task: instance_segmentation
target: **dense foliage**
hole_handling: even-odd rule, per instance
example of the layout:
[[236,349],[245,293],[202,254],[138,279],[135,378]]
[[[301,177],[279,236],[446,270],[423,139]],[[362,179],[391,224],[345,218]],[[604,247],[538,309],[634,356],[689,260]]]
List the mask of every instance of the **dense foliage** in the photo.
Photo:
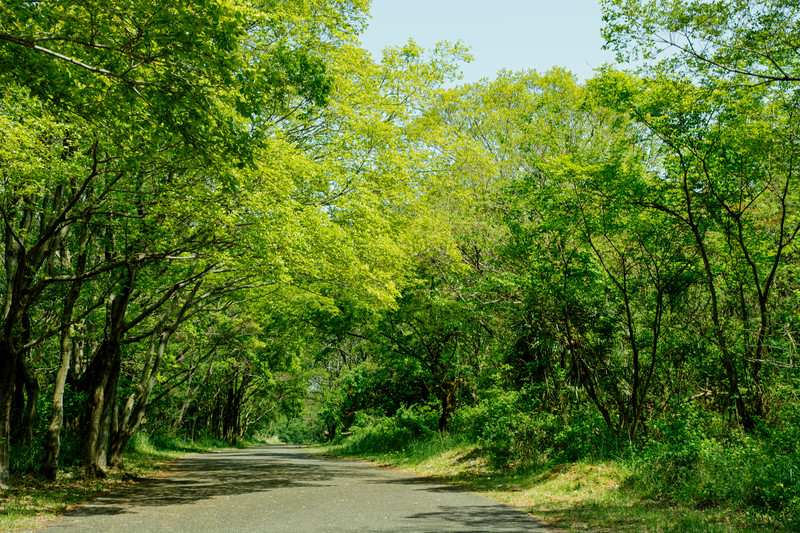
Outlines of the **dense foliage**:
[[448,431],[478,443],[498,467],[599,456],[635,456],[654,495],[697,504],[750,505],[794,521],[800,520],[798,326],[800,201],[796,40],[800,14],[793,2],[604,1],[607,45],[641,66],[635,74],[606,67],[583,85],[566,71],[502,73],[495,79],[454,87],[459,62],[470,59],[463,46],[443,43],[427,54],[412,42],[373,61],[356,41],[366,2],[337,0],[259,3],[210,1],[189,3],[8,3],[0,7],[0,214],[3,218],[2,323],[0,338],[0,487],[8,486],[12,470],[34,469],[54,480],[60,467],[78,465],[90,478],[122,464],[125,448],[136,433],[236,440],[257,432],[275,432],[288,441],[309,441],[357,436],[358,447],[392,447]]

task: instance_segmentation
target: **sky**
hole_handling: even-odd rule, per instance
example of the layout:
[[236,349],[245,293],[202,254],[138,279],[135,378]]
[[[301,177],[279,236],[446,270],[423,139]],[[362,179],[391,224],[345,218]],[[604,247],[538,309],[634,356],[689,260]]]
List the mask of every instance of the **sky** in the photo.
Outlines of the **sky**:
[[442,40],[454,42],[460,40],[470,47],[475,60],[471,63],[463,66],[463,83],[470,83],[485,78],[494,78],[499,69],[516,70],[534,69],[543,72],[554,66],[561,66],[574,73],[582,80],[593,77],[592,70],[613,61],[613,52],[602,51],[603,40],[600,35],[602,21],[599,0],[373,0],[370,24],[360,38],[362,45],[377,59],[384,47],[405,44],[411,37],[424,48],[432,48],[435,43]]

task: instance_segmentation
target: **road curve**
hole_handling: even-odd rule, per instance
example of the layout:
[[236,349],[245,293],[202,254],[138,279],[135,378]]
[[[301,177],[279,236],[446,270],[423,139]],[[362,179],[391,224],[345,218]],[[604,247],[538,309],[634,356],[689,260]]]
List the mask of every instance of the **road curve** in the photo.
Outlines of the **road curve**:
[[48,524],[46,531],[155,532],[305,532],[519,532],[552,533],[558,529],[542,524],[524,513],[481,496],[418,476],[360,462],[322,458],[297,447],[264,447],[187,456],[176,463],[174,473],[168,477],[144,481],[131,488],[98,499]]

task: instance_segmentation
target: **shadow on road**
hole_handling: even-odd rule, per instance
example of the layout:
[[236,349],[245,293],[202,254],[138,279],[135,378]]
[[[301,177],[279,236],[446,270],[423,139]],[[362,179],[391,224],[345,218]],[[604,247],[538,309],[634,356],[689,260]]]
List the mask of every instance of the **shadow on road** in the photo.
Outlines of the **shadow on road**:
[[132,487],[110,494],[72,512],[52,526],[57,529],[133,532],[156,530],[200,533],[225,530],[254,532],[263,530],[265,523],[274,532],[316,531],[347,532],[371,531],[429,533],[476,531],[549,533],[562,530],[539,523],[525,514],[470,493],[463,489],[413,475],[359,462],[317,457],[300,448],[267,446],[260,448],[188,456],[176,462],[173,473],[168,478],[145,480]]
[[255,449],[223,451],[210,454],[188,456],[178,461],[171,476],[160,479],[146,479],[129,488],[114,492],[68,514],[73,517],[100,515],[112,515],[130,512],[134,506],[163,506],[187,504],[216,497],[262,492],[280,488],[295,487],[313,487],[323,485],[332,480],[350,477],[366,477],[371,474],[368,470],[353,472],[352,465],[330,460],[321,460],[300,449],[264,447]]
[[537,523],[534,531],[530,516],[521,511],[517,512],[509,512],[509,508],[500,506],[486,507],[479,507],[469,506],[465,507],[447,506],[442,506],[439,511],[414,514],[408,518],[420,521],[420,528],[413,530],[419,533],[424,533],[424,524],[431,523],[441,524],[429,533],[435,533],[443,531],[486,531],[487,524],[491,524],[491,533],[528,532],[535,531],[536,533],[553,532],[565,533],[563,529],[545,524]]
[[395,484],[404,485],[417,485],[420,487],[414,490],[423,490],[433,492],[454,492],[469,493],[470,491],[460,487],[452,485],[447,485],[437,481],[427,478],[417,476],[413,477],[412,476],[394,479],[385,479],[383,478],[372,481],[374,483],[387,484],[391,485]]

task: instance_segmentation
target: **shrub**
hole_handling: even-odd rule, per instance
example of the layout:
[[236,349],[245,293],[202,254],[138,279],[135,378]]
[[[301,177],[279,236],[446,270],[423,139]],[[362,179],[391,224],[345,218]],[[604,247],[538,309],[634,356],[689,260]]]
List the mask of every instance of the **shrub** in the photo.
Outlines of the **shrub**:
[[32,446],[24,446],[13,442],[8,453],[10,453],[9,462],[10,469],[14,472],[23,473],[29,473],[36,472],[42,464],[44,457],[43,438],[36,439]]
[[737,508],[748,508],[779,515],[796,524],[800,519],[800,451],[796,445],[800,440],[800,416],[786,415],[780,428],[763,427],[758,434],[711,434],[709,429],[715,426],[709,417],[701,417],[693,406],[687,405],[677,409],[673,415],[654,423],[654,434],[638,456],[637,479],[651,495],[660,495],[685,504],[692,504],[701,508],[722,505]]
[[459,409],[453,416],[451,427],[456,431],[463,432],[468,438],[476,440],[485,451],[490,462],[494,467],[505,468],[514,465],[536,463],[549,453],[556,419],[551,415],[537,410],[534,402],[521,392],[496,390],[490,392],[477,406]]
[[275,429],[276,434],[282,442],[293,444],[309,444],[321,442],[326,438],[324,434],[325,430],[321,420],[317,419],[313,421],[306,420],[301,418],[294,418],[285,421],[283,424],[278,424]]
[[670,411],[666,417],[653,421],[650,436],[643,449],[640,458],[646,466],[641,472],[644,485],[660,490],[669,487],[673,490],[671,496],[676,497],[679,493],[674,490],[681,486],[680,492],[690,487],[694,483],[692,476],[700,455],[700,451],[706,436],[706,422],[693,404],[685,403]]
[[595,408],[588,407],[576,411],[567,419],[566,424],[557,418],[550,418],[553,434],[552,446],[554,453],[553,459],[558,462],[573,462],[581,459],[592,458],[607,458],[620,451],[619,437],[606,424],[599,412]]
[[343,453],[350,454],[373,454],[399,450],[410,447],[414,442],[431,438],[435,435],[438,422],[438,416],[435,410],[428,406],[415,406],[411,408],[400,408],[394,416],[370,415],[362,411],[357,412],[350,428],[352,433],[343,447]]

